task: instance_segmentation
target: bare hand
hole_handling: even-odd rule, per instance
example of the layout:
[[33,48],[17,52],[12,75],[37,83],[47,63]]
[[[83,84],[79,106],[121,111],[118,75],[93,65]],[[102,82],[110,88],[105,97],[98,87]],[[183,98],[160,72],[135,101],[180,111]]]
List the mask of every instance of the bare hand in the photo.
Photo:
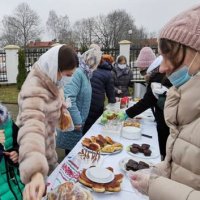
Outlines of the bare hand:
[[14,162],[12,163],[17,163],[18,161],[18,153],[15,151],[11,151],[13,152],[5,152],[3,153],[7,156],[9,156],[9,158]]
[[4,145],[5,141],[5,137],[4,130],[0,130],[0,144]]
[[32,181],[27,184],[26,184],[25,188],[23,192],[23,199],[26,200],[41,200],[43,195],[45,191],[45,184],[44,179],[42,174],[38,172],[39,173],[35,173],[32,177],[31,180]]
[[135,188],[140,192],[147,195],[148,193],[149,184],[150,174],[145,174],[140,172],[136,172],[131,174],[130,172],[129,178],[130,176],[130,181],[133,187]]

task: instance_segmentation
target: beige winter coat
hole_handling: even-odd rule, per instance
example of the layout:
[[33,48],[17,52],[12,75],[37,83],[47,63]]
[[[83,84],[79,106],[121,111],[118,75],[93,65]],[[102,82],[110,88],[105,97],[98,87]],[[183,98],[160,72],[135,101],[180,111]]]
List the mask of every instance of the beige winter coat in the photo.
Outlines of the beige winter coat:
[[192,78],[186,83],[178,89],[172,87],[168,93],[166,102],[165,107],[165,117],[167,124],[170,128],[170,135],[167,142],[167,153],[165,161],[163,163],[166,168],[167,175],[170,179],[162,177],[157,178],[150,181],[149,190],[149,195],[151,200],[200,200],[200,74]]
[[61,92],[56,85],[52,82],[50,78],[37,68],[32,69],[23,85],[18,97],[19,113],[17,119],[17,123],[20,128],[18,136],[19,150],[20,173],[22,181],[25,184],[29,182],[32,175],[36,172],[41,172],[45,177],[48,173],[48,172],[54,168],[57,162],[57,155],[55,151],[55,128],[58,122],[60,115],[60,111],[63,101],[63,97]]

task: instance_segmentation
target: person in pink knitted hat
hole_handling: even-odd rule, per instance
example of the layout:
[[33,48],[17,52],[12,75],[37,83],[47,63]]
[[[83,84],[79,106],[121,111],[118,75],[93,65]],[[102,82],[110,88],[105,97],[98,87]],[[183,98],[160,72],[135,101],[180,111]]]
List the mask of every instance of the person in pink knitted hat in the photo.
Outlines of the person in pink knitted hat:
[[152,49],[149,47],[143,47],[140,51],[140,52],[136,61],[135,65],[140,68],[140,72],[142,76],[145,76],[146,74],[146,72],[148,68],[153,62],[156,58],[156,56]]
[[164,110],[165,120],[170,129],[170,134],[167,141],[166,154],[165,160],[157,165],[153,170],[150,170],[148,174],[141,171],[130,175],[131,182],[134,188],[148,195],[151,200],[200,200],[200,161],[199,163],[200,148],[200,94],[199,90],[200,86],[200,4],[192,8],[181,13],[172,19],[164,26],[159,35],[158,41],[160,54],[163,56],[163,61],[160,66],[160,72],[166,73],[170,81],[173,85],[168,92]]

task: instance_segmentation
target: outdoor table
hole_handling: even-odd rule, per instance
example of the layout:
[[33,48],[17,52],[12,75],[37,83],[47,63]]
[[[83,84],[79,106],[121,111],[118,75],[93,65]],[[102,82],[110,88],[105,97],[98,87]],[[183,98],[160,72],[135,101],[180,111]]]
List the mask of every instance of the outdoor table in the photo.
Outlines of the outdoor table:
[[[114,171],[115,174],[119,173],[123,173],[124,175],[123,181],[121,187],[121,191],[119,192],[106,194],[102,193],[98,193],[92,192],[92,194],[95,200],[115,200],[119,199],[124,200],[132,200],[130,199],[139,200],[147,199],[149,198],[145,196],[136,191],[131,185],[131,184],[124,172],[120,169],[119,162],[122,159],[128,157],[134,159],[134,157],[128,154],[126,150],[126,147],[134,143],[147,143],[151,145],[158,153],[158,157],[149,159],[151,158],[146,159],[146,162],[150,162],[154,164],[159,163],[161,160],[158,141],[156,126],[156,123],[147,119],[143,119],[142,122],[142,133],[145,134],[150,135],[153,137],[151,138],[143,137],[143,136],[138,140],[129,140],[124,138],[119,134],[114,135],[114,134],[110,135],[111,138],[116,141],[122,143],[124,147],[122,151],[122,152],[116,154],[110,155],[102,155],[100,161],[101,165],[104,167],[111,167],[115,170]],[[77,154],[82,148],[81,139],[65,159],[61,162],[50,176],[49,175],[47,182],[49,183],[54,181],[63,163],[77,155]],[[83,137],[89,137],[93,135],[104,134],[102,130],[102,125],[98,124],[99,120],[97,120],[93,126],[90,129]]]

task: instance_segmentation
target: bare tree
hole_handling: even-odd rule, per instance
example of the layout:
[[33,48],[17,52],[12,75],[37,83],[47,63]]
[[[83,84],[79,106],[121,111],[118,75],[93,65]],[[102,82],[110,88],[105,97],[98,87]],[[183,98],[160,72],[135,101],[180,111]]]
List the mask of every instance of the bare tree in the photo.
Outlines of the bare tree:
[[52,9],[49,13],[49,15],[48,19],[46,23],[47,29],[53,37],[53,39],[55,39],[60,42],[67,43],[70,39],[71,31],[69,19],[67,15],[58,17],[55,11],[53,10]]
[[83,19],[76,22],[75,23],[73,27],[73,32],[74,38],[77,42],[78,44],[76,45],[83,49],[83,51],[88,48],[88,46],[92,43],[94,38],[93,36],[94,22],[94,18],[86,18],[88,19]]
[[41,30],[39,26],[40,24],[40,19],[36,12],[30,8],[28,4],[26,3],[20,3],[14,11],[14,14],[10,16],[4,16],[2,23],[3,23],[3,33],[1,37],[5,42],[9,44],[10,42],[22,46],[26,47],[28,41],[39,37],[41,33]]
[[59,35],[58,29],[59,19],[55,11],[54,10],[50,10],[52,11],[49,11],[49,14],[46,24],[48,32],[54,37],[52,38],[58,40],[58,33]]
[[[138,38],[140,34],[141,38],[146,36],[142,35],[145,32],[142,30],[138,30],[134,22],[134,20],[132,16],[131,16],[123,10],[117,10],[108,14],[107,16],[103,15],[98,16],[95,21],[93,30],[93,34],[99,42],[100,43],[102,44],[104,48],[118,48],[118,41],[128,39],[132,41],[136,38]],[[132,35],[128,35],[129,30],[132,30]]]

